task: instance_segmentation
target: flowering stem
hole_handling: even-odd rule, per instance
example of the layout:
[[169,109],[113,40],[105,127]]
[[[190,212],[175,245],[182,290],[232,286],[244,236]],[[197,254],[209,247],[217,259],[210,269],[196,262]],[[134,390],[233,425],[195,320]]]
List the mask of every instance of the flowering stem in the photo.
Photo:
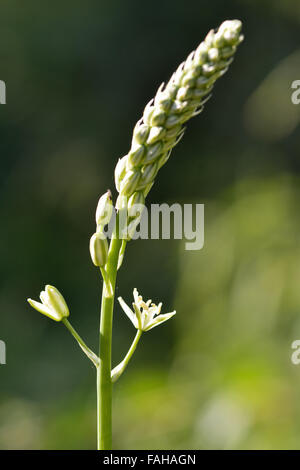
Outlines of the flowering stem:
[[105,289],[106,287],[106,295],[107,297],[111,297],[113,293],[112,290],[111,285],[107,271],[102,267],[100,267],[100,270],[103,278]]
[[99,368],[99,364],[100,362],[98,357],[85,343],[67,319],[68,318],[64,318],[63,317],[62,322],[70,332],[72,335],[76,340],[81,348],[90,360],[94,363],[95,367]]
[[123,373],[129,362],[136,349],[138,343],[140,339],[142,334],[142,330],[137,330],[136,336],[135,337],[124,359],[113,369],[111,374],[112,382],[116,382],[121,375]]
[[104,283],[103,287],[101,308],[100,331],[100,344],[99,351],[100,365],[97,369],[97,444],[98,450],[110,450],[112,447],[112,391],[111,368],[112,327],[113,319],[113,312],[115,289],[119,252],[121,247],[122,241],[119,237],[118,231],[119,229],[119,218],[117,214],[116,219],[116,228],[112,237],[109,250],[108,259],[106,266],[106,273],[111,286],[111,295],[107,297],[107,291]]

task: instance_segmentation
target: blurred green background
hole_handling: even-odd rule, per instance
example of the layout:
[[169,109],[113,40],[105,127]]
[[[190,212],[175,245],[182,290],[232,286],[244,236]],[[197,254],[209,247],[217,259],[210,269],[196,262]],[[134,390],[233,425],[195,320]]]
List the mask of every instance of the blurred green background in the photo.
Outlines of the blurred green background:
[[[0,338],[7,343],[7,364],[0,367],[0,449],[95,449],[95,371],[64,327],[41,316],[25,303],[28,296],[35,298],[46,283],[54,284],[63,292],[71,309],[71,321],[92,348],[96,349],[101,285],[88,253],[89,236],[94,232],[94,212],[98,197],[109,187],[114,189],[113,170],[117,160],[128,151],[133,126],[157,88],[210,30],[225,19],[238,18],[244,22],[245,39],[228,73],[218,83],[204,113],[191,122],[185,136],[161,172],[148,198],[149,203],[205,203],[205,245],[203,250],[188,252],[181,241],[136,241],[129,244],[125,263],[119,275],[118,294],[130,302],[134,286],[146,297],[164,303],[165,312],[175,308],[178,313],[172,321],[144,335],[134,359],[114,389],[114,447],[118,449],[171,449],[252,448],[275,449],[300,448],[300,368],[290,362],[292,340],[300,339],[300,186],[299,131],[300,107],[291,103],[291,82],[300,78],[300,5],[298,0],[160,1],[56,1],[48,2],[5,0],[0,6],[0,33],[1,77],[7,84],[7,104],[0,107],[1,164],[0,169]],[[128,349],[135,332],[118,306],[115,313],[113,361],[115,365]]]

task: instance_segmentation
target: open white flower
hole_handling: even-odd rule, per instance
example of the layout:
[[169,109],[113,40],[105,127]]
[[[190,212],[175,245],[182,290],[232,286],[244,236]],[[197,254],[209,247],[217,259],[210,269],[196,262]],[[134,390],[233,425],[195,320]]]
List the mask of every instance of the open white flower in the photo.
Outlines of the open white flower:
[[162,303],[157,304],[159,305],[154,304],[151,300],[144,302],[142,296],[140,296],[136,288],[135,288],[133,292],[134,299],[133,306],[133,310],[129,307],[121,297],[117,298],[122,308],[137,330],[148,331],[160,324],[166,321],[176,314],[176,311],[171,312],[164,314],[160,314]]
[[56,321],[60,321],[64,318],[69,316],[69,310],[67,305],[63,297],[59,291],[55,287],[50,285],[46,285],[45,290],[40,293],[40,298],[42,302],[39,302],[31,299],[27,299],[30,305],[35,309],[41,313]]

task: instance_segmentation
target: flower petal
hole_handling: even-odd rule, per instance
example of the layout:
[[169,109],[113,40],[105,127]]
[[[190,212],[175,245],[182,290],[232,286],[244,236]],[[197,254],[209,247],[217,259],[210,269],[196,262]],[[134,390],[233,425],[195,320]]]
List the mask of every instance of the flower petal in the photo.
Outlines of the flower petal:
[[40,299],[44,305],[50,309],[51,309],[51,307],[49,301],[48,296],[46,292],[47,291],[41,291],[40,295]]
[[162,323],[166,321],[176,314],[176,311],[160,315],[154,318],[150,324],[148,324],[144,331],[148,331]]
[[56,312],[49,308],[45,305],[39,302],[33,300],[29,298],[27,300],[32,307],[36,310],[52,319],[56,321],[60,321],[61,320],[61,316],[56,313]]
[[121,297],[118,297],[118,300],[123,310],[136,328],[138,329],[138,324],[137,319],[134,313]]

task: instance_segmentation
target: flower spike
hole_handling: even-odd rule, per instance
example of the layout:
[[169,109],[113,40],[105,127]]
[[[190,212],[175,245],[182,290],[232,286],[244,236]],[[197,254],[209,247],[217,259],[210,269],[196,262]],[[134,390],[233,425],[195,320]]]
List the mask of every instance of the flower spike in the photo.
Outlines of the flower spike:
[[206,102],[211,96],[211,92],[215,83],[228,69],[234,57],[238,46],[244,38],[241,33],[242,23],[238,20],[228,20],[223,22],[217,30],[211,30],[206,37],[200,44],[177,69],[168,82],[161,84],[154,98],[148,102],[141,117],[134,128],[130,150],[123,158],[119,159],[115,169],[115,181],[116,187],[121,196],[131,196],[138,193],[145,197],[150,190],[159,170],[167,161],[173,148],[179,141],[183,134],[185,123],[202,111]]

